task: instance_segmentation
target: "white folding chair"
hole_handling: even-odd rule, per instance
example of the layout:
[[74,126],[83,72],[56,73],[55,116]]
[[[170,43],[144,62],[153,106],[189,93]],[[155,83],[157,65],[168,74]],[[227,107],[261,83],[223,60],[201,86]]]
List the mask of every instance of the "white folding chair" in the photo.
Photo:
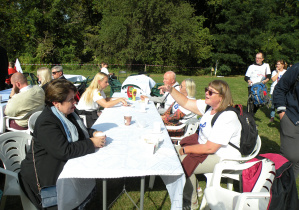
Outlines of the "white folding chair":
[[18,173],[20,170],[21,161],[26,157],[26,153],[29,149],[32,136],[24,132],[8,132],[0,135],[0,158],[3,163],[4,168],[0,168],[0,173],[6,174],[5,179],[2,201],[1,199],[1,205],[0,209],[4,209],[5,206],[6,196],[15,196],[17,195],[21,197],[21,201],[24,209],[26,210],[32,209],[36,209],[35,207],[26,196],[22,190],[19,184]]
[[28,128],[31,134],[32,133],[33,133],[36,120],[41,113],[43,111],[38,111],[34,113],[29,117],[28,124]]
[[[275,164],[271,160],[267,159],[262,160],[248,163],[237,164],[233,162],[229,161],[224,161],[219,163],[215,166],[211,183],[205,190],[205,194],[209,208],[213,210],[237,210],[246,209],[254,210],[258,209],[262,210],[267,208],[270,198],[270,191],[273,181],[275,177]],[[249,168],[258,162],[262,162],[262,167],[261,172],[256,182],[254,187],[251,192],[247,192],[241,193],[233,191],[223,188],[220,186],[222,174],[223,170],[228,170],[236,172],[238,174],[242,173],[242,170]]]
[[[241,157],[240,158],[230,159],[221,159],[220,162],[225,161],[230,161],[230,162],[238,164],[243,163],[252,159],[256,157],[258,154],[260,150],[261,146],[261,140],[259,136],[257,137],[257,141],[254,149],[250,155]],[[232,190],[233,186],[233,180],[239,180],[239,174],[236,174],[229,171],[227,171],[221,175],[223,176],[221,177],[227,178],[227,188],[230,190]],[[207,173],[203,174],[205,175],[207,180],[206,182],[206,186],[209,187],[212,179],[213,173]],[[200,208],[200,210],[206,209],[207,207],[206,198],[205,200],[205,195],[204,193],[202,200]]]

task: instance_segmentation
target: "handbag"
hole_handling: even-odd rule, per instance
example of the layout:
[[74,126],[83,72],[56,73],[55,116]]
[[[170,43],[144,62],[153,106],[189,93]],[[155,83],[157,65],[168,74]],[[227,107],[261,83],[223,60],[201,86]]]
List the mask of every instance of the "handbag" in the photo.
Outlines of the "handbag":
[[47,208],[52,206],[56,206],[57,204],[57,194],[56,185],[52,186],[46,187],[41,188],[38,179],[37,172],[35,164],[34,151],[34,139],[32,139],[32,148],[33,160],[35,172],[37,183],[38,188],[40,196],[41,196],[41,203],[43,208]]

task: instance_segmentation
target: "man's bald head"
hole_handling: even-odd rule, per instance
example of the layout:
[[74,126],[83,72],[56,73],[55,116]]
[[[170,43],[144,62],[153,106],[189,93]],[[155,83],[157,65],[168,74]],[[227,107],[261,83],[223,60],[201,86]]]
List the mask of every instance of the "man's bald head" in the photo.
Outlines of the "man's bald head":
[[11,78],[11,82],[14,83],[18,82],[22,85],[27,85],[27,78],[24,76],[25,75],[19,72],[17,72],[13,74]]
[[176,74],[172,71],[167,71],[164,75],[164,79],[163,81],[164,85],[168,85],[173,86],[176,82]]

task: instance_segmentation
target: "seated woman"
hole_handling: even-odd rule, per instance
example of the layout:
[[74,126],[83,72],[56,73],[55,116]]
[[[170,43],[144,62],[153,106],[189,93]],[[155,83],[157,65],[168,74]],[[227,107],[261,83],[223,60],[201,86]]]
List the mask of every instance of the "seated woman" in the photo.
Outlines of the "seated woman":
[[80,118],[74,113],[76,88],[72,83],[66,80],[54,80],[49,83],[45,93],[45,100],[46,106],[36,121],[32,142],[32,147],[28,152],[25,159],[21,162],[21,170],[19,174],[19,178],[21,187],[27,196],[38,209],[42,209],[40,194],[37,185],[36,174],[41,187],[54,186],[65,164],[69,159],[78,157],[95,152],[95,148],[102,148],[105,144],[105,137],[94,137],[98,132],[92,129],[87,130]]
[[100,106],[104,108],[108,108],[113,106],[121,102],[123,105],[127,105],[126,98],[110,98],[105,96],[104,89],[109,85],[108,82],[108,76],[104,73],[99,72],[95,76],[89,87],[86,89],[79,101],[77,106],[76,106],[78,114],[82,114],[86,115],[87,125],[87,127],[91,127],[94,123],[97,120],[98,116],[97,112]]
[[[240,148],[241,124],[235,112],[231,111],[226,111],[219,115],[213,126],[211,126],[211,120],[216,113],[224,110],[229,106],[233,106],[233,101],[230,89],[227,83],[221,80],[213,80],[205,90],[205,100],[197,100],[189,99],[185,96],[170,86],[164,86],[160,87],[164,92],[168,91],[179,105],[199,115],[203,115],[200,121],[199,135],[195,134],[185,138],[180,142],[181,146],[176,147],[187,177],[184,189],[184,198],[188,203],[190,202],[192,209],[198,208],[197,190],[198,184],[195,174],[201,174],[213,172],[214,167],[220,160],[220,158],[234,158],[241,157],[240,151],[228,144],[230,142]],[[188,161],[183,161],[195,157],[198,162],[193,166],[193,170],[189,168]]]
[[44,67],[37,69],[37,74],[38,80],[40,84],[38,85],[42,87],[44,91],[48,84],[52,79],[51,74],[52,76],[52,74],[51,70],[45,67]]
[[[174,102],[168,109],[165,113],[161,115],[163,121],[165,125],[172,126],[177,126],[183,124],[179,121],[184,119],[188,119],[195,115],[195,114],[188,110],[182,107],[176,102]],[[196,86],[195,82],[191,79],[186,79],[181,83],[180,88],[180,92],[188,98],[191,99],[195,99],[196,90]],[[182,136],[184,133],[184,128],[176,130],[168,130],[169,136]]]

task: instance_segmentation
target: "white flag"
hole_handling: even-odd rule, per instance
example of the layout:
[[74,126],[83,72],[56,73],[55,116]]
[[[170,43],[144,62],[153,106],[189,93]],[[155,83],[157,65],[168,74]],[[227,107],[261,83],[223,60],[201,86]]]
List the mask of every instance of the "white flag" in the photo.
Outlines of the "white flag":
[[15,64],[16,70],[21,73],[23,73],[20,63],[17,57]]

